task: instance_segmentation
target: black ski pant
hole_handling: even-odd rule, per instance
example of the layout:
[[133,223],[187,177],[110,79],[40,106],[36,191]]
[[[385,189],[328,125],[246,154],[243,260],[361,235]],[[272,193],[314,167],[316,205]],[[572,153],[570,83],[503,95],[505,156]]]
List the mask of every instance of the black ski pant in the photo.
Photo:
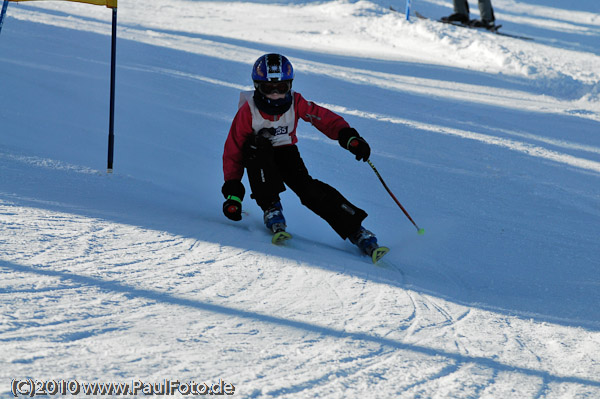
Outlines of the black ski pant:
[[326,221],[344,240],[359,229],[363,220],[368,216],[366,212],[350,203],[347,199],[334,188],[329,185],[311,177],[295,145],[276,147],[264,143],[245,151],[245,164],[252,193],[251,198],[255,199],[261,209],[266,210],[274,203],[280,200],[279,193],[285,191],[287,185],[299,198],[302,204]]

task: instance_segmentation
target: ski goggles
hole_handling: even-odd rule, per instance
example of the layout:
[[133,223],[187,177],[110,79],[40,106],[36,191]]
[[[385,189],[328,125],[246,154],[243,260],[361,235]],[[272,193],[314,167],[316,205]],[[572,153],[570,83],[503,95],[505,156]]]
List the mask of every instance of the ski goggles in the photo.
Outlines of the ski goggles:
[[287,94],[291,89],[291,80],[282,81],[272,82],[262,81],[256,82],[256,87],[263,95],[276,94]]

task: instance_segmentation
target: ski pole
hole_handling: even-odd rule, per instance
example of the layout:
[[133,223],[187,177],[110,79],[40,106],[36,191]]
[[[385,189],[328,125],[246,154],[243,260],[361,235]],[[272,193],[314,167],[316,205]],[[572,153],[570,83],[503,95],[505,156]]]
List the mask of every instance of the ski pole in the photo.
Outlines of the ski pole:
[[370,160],[366,160],[371,167],[381,182],[384,187],[392,198],[400,208],[406,216],[412,223],[416,228],[419,235],[423,235],[425,232],[423,228],[419,228],[412,218],[405,209],[388,187],[387,185],[374,165]]

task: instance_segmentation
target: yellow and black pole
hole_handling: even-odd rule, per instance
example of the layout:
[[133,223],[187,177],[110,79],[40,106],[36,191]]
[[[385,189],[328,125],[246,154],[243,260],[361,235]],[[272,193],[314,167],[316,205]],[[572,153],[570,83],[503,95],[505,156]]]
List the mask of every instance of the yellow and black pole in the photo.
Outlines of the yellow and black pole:
[[[117,0],[63,0],[67,1],[97,5],[102,5],[112,9],[112,30],[111,53],[111,67],[110,90],[109,130],[108,145],[108,153],[107,172],[112,174],[114,154],[114,119],[115,97],[115,82],[116,60],[116,47],[117,25]],[[0,15],[0,29],[1,31],[3,21],[7,6],[9,1],[17,2],[28,1],[42,1],[40,0],[4,0],[4,1]]]

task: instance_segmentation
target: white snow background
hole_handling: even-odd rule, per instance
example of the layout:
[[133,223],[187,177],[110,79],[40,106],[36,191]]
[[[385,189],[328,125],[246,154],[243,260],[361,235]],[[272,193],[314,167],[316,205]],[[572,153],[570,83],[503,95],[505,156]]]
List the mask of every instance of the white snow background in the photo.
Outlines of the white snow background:
[[[535,38],[526,41],[404,17],[404,1],[276,1],[120,0],[118,29],[114,174],[105,172],[108,128],[111,10],[101,7],[69,2],[10,3],[0,40],[0,396],[8,399],[12,378],[158,383],[167,379],[213,383],[223,380],[234,385],[237,398],[600,398],[600,10],[598,0],[493,0],[501,30]],[[370,214],[365,223],[392,252],[376,267],[287,191],[282,195],[288,228],[295,238],[284,246],[274,246],[262,222],[262,213],[247,194],[244,219],[236,224],[222,216],[222,148],[242,90],[249,89],[251,65],[259,55],[274,51],[287,55],[296,68],[294,88],[304,96],[343,115],[371,144],[373,164],[426,235],[420,236],[380,184],[372,170],[308,124],[300,122],[298,146],[312,176],[329,183]],[[412,8],[435,18],[451,13],[451,0],[414,0]],[[477,4],[471,0],[472,17],[478,17]]]

